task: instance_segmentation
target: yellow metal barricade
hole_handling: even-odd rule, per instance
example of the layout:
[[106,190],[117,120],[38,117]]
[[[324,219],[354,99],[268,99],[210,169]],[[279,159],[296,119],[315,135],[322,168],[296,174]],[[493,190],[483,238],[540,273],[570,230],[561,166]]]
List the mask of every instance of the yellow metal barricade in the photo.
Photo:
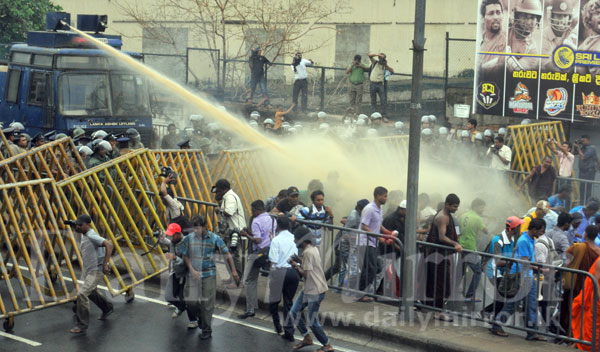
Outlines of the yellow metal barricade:
[[[6,146],[8,145],[8,141],[6,138],[6,137],[2,131],[0,129],[0,146]],[[11,148],[0,148],[0,160],[3,160],[5,157],[3,152],[1,151],[6,150],[9,154],[11,157],[12,155],[12,150],[9,149]]]
[[[161,167],[166,166],[171,167],[178,175],[178,179],[173,188],[176,196],[181,197],[208,202],[212,201],[212,197],[210,191],[212,184],[212,180],[206,160],[201,150],[153,150],[152,153],[156,161],[157,165]],[[206,208],[195,203],[190,206],[186,206],[188,217],[190,218],[197,214],[206,214]],[[207,220],[211,221],[210,216]]]
[[167,269],[168,263],[161,248],[157,243],[158,237],[155,232],[163,229],[164,205],[153,194],[159,194],[155,176],[159,173],[153,154],[147,149],[139,149],[80,173],[57,183],[61,193],[62,201],[70,217],[74,218],[81,214],[89,214],[93,220],[92,226],[99,234],[112,242],[115,246],[114,254],[110,261],[111,275],[103,277],[111,295],[117,295],[126,291],[131,296],[133,286],[158,275]]
[[[552,152],[545,142],[552,139],[563,144],[566,140],[562,122],[558,121],[553,121],[522,125],[518,125],[508,126],[506,143],[510,146],[513,152],[513,158],[511,164],[511,170],[525,172],[521,174],[513,174],[513,180],[518,185],[526,178],[528,173],[537,165],[541,164],[543,160],[546,156],[550,156],[553,161],[553,165],[557,172],[560,166],[558,156]],[[573,182],[572,193],[573,200],[578,198],[578,188]],[[526,193],[525,197],[530,197]]]
[[260,199],[264,199],[269,196],[269,185],[273,184],[269,173],[265,171],[264,152],[259,149],[247,149],[243,150],[230,150],[221,152],[211,172],[211,178],[215,181],[222,178],[229,180],[234,191],[239,195],[241,199],[247,214],[251,214],[250,204],[255,200]]
[[70,218],[62,204],[60,193],[53,179],[45,179],[0,185],[0,268],[1,272],[0,283],[0,318],[5,318],[4,330],[12,330],[14,323],[14,316],[76,300],[77,290],[76,271],[80,270],[82,264],[73,233],[62,222]]
[[76,150],[71,138],[67,137],[55,141],[47,143],[41,146],[0,161],[0,179],[5,183],[19,182],[47,178],[51,178],[57,181],[62,180],[79,172],[85,170],[85,166],[79,154]]

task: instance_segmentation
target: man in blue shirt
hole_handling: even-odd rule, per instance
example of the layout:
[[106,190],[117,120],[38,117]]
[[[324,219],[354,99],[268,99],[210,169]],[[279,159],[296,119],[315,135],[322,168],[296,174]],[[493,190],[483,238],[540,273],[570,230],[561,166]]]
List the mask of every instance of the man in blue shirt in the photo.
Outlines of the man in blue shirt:
[[595,225],[595,220],[594,218],[600,208],[600,205],[594,201],[590,201],[585,207],[579,206],[574,208],[569,212],[572,214],[576,213],[580,213],[583,219],[575,231],[574,242],[581,243],[579,242],[584,242],[584,234],[585,228],[589,225]]
[[552,210],[559,213],[567,208],[567,202],[569,201],[569,197],[571,192],[571,188],[567,185],[560,188],[558,193],[548,198],[548,201]]
[[189,234],[184,238],[181,252],[188,270],[188,280],[186,280],[185,297],[188,307],[196,316],[200,318],[200,327],[202,331],[200,338],[204,340],[208,339],[212,336],[211,322],[214,309],[216,294],[216,266],[214,258],[216,248],[221,254],[225,255],[234,281],[239,283],[239,276],[236,269],[228,248],[222,239],[214,233],[207,230],[206,225],[206,220],[200,216],[196,216],[192,221],[194,232]]
[[[538,296],[537,283],[538,279],[537,275],[534,276],[533,271],[538,271],[538,267],[529,264],[521,264],[514,261],[510,273],[520,272],[520,276],[519,281],[521,284],[517,293],[514,297],[508,298],[506,304],[501,312],[496,316],[495,320],[504,324],[515,311],[516,305],[520,300],[523,300],[526,313],[525,318],[527,327],[531,329],[537,329],[537,318]],[[517,242],[514,258],[530,262],[535,262],[535,239],[544,234],[546,225],[544,220],[539,218],[534,218],[530,223],[527,231],[520,236]],[[493,334],[504,337],[509,337],[505,331],[495,322],[490,330]],[[527,332],[527,340],[545,341],[546,339],[533,332]]]

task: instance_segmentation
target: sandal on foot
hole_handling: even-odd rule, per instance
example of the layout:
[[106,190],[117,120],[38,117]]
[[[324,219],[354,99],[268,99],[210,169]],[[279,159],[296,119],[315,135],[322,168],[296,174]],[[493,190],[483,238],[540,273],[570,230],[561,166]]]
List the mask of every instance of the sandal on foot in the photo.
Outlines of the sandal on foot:
[[357,300],[358,302],[369,303],[373,302],[374,300],[373,298],[365,296],[364,296]]
[[77,326],[71,329],[70,332],[76,334],[82,334],[86,332],[88,330]]
[[294,346],[293,349],[295,351],[303,348],[307,346],[313,345],[313,343],[311,340],[310,343],[303,340],[304,341],[302,341]]

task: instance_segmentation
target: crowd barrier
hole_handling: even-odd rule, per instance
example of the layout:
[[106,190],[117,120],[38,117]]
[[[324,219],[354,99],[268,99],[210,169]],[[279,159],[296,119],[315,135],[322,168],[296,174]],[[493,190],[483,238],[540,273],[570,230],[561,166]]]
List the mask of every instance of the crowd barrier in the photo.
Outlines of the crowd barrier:
[[265,199],[269,194],[269,185],[272,185],[272,178],[266,170],[264,166],[264,153],[259,149],[249,149],[247,150],[234,150],[222,151],[211,172],[211,178],[215,181],[219,179],[224,178],[229,180],[232,188],[241,198],[247,217],[251,214],[250,204],[255,200],[260,199]]
[[11,331],[15,325],[14,316],[66,303],[76,299],[78,286],[76,273],[81,266],[81,258],[71,229],[62,222],[72,218],[61,202],[60,192],[51,178],[0,185],[0,269],[2,274],[0,278],[0,318],[5,319],[3,326],[6,331]]
[[41,146],[0,161],[0,180],[4,183],[20,182],[45,178],[51,178],[56,181],[60,181],[85,170],[85,166],[79,154],[76,150],[71,138],[66,137],[45,144]]
[[[178,175],[177,182],[172,188],[176,197],[180,199],[185,199],[209,202],[212,198],[210,191],[213,183],[204,154],[201,150],[153,150],[152,153],[154,155],[157,165],[161,167],[166,166],[171,167]],[[205,215],[207,210],[206,205],[201,202],[187,202],[191,205],[185,209],[189,218],[196,214],[205,213]],[[211,216],[207,217],[210,227],[214,220]]]
[[133,287],[165,271],[168,264],[160,245],[156,245],[158,240],[157,232],[164,229],[165,211],[164,205],[148,196],[147,191],[158,195],[158,187],[156,183],[156,177],[160,172],[153,156],[147,149],[139,149],[58,182],[57,185],[61,192],[62,201],[70,217],[75,217],[80,214],[89,214],[93,221],[93,227],[99,234],[112,242],[115,246],[114,254],[110,261],[111,275],[107,275],[103,278],[112,296],[125,293],[132,298]]

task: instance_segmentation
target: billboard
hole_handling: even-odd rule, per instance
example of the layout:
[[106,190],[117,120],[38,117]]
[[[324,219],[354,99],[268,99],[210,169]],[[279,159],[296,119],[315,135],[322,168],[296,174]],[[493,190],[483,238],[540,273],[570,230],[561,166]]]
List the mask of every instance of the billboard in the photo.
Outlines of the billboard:
[[478,0],[478,26],[473,108],[474,113],[519,117],[532,119],[547,118],[571,121],[587,121],[600,118],[600,0]]

